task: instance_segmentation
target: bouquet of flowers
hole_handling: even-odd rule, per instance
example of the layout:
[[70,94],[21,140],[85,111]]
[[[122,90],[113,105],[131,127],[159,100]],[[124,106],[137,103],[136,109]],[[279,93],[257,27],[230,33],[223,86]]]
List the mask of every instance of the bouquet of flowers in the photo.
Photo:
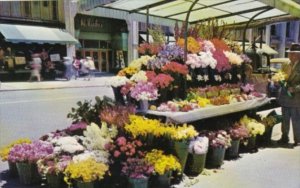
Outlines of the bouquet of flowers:
[[140,71],[143,68],[147,67],[148,62],[151,60],[155,59],[156,57],[157,56],[152,56],[144,55],[139,58],[132,61],[129,65],[129,67],[135,68],[138,70],[136,71]]
[[127,161],[122,163],[123,165],[122,170],[122,174],[126,175],[128,177],[138,179],[149,177],[153,172],[154,171],[154,167],[146,162],[144,159],[136,158],[129,158],[126,160]]
[[158,57],[165,59],[172,60],[170,61],[175,60],[183,60],[184,58],[184,52],[183,48],[177,45],[172,44],[168,44],[168,45],[163,46],[162,50],[158,53]]
[[240,123],[244,124],[248,130],[249,131],[249,135],[253,137],[254,137],[259,134],[260,135],[262,135],[265,131],[265,126],[261,123],[257,122],[256,120],[245,115],[246,116],[244,116],[240,119]]
[[207,136],[209,139],[209,145],[214,148],[220,147],[224,147],[227,148],[231,146],[231,139],[229,134],[227,134],[227,132],[223,130],[219,130],[219,131],[212,132],[208,132]]
[[244,63],[250,63],[253,61],[245,54],[241,54],[240,56],[242,59]]
[[279,83],[280,86],[285,90],[286,90],[286,91],[289,97],[290,96],[291,98],[292,94],[287,90],[288,87],[286,79],[287,79],[288,75],[282,71],[280,71],[278,72],[272,76],[271,81],[278,83]]
[[76,137],[68,136],[63,136],[59,137],[56,137],[50,140],[50,141],[54,146],[54,153],[57,154],[65,153],[72,154],[79,152],[85,151],[84,150],[85,148],[79,143]]
[[58,156],[52,155],[50,155],[46,157],[38,160],[37,163],[38,170],[40,174],[45,175],[51,174],[52,175],[57,175],[64,172],[64,171],[68,164],[72,161],[72,157],[67,155]]
[[11,149],[9,153],[8,160],[12,162],[21,162],[36,163],[38,160],[48,156],[49,155],[53,154],[54,150],[54,149],[51,143],[43,141],[38,140],[31,143],[24,143],[16,145]]
[[72,135],[82,135],[84,130],[86,130],[87,126],[86,122],[82,121],[76,123],[74,123],[68,127],[65,131],[67,134]]
[[130,80],[125,76],[115,76],[111,78],[110,79],[110,85],[113,87],[119,87],[124,85]]
[[243,60],[238,54],[232,52],[226,51],[224,51],[225,56],[226,56],[231,64],[232,65],[238,65],[238,66],[242,64]]
[[173,140],[180,141],[187,140],[191,139],[195,137],[199,134],[195,129],[194,126],[185,124],[181,126],[171,126],[171,129],[169,129],[169,133],[166,134],[170,134],[171,139]]
[[12,148],[16,145],[17,145],[21,144],[26,143],[30,144],[31,142],[31,140],[27,138],[22,138],[17,140],[16,140],[13,142],[5,146],[0,149],[0,157],[2,161],[7,161],[8,159],[9,153]]
[[96,162],[95,159],[90,158],[90,159],[85,160],[77,162],[70,162],[70,163],[66,168],[64,172],[65,178],[64,178],[66,182],[70,185],[71,184],[71,180],[75,180],[83,182],[92,182],[96,180],[100,180],[104,178],[104,176],[108,169],[108,166],[102,163]]
[[140,71],[138,72],[133,75],[132,76],[130,79],[131,81],[138,82],[146,82],[148,79],[146,75],[146,72],[144,71]]
[[129,123],[129,115],[134,114],[135,114],[136,107],[132,105],[127,106],[117,105],[115,106],[110,107],[108,106],[103,108],[100,113],[100,119],[110,125],[115,125],[119,128],[123,128],[126,123]]
[[229,128],[228,132],[231,138],[231,139],[236,140],[245,139],[243,138],[248,138],[249,136],[249,132],[247,128],[243,125],[236,122],[231,128]]
[[232,69],[231,68],[231,64],[230,66],[228,58],[225,55],[223,51],[221,51],[218,47],[217,50],[213,52],[213,57],[217,62],[216,68],[218,72],[220,72],[228,70]]
[[157,57],[155,58],[154,58],[148,61],[147,68],[147,69],[151,70],[155,70],[159,72],[160,72],[160,69],[165,65],[171,61],[167,58],[163,57]]
[[225,41],[220,39],[214,38],[210,41],[213,43],[215,48],[220,50],[223,51],[231,51],[231,50],[225,42]]
[[209,144],[209,141],[207,137],[205,136],[200,136],[190,141],[188,149],[189,153],[196,154],[198,155],[207,153]]
[[166,72],[172,74],[172,73],[175,74],[179,74],[184,76],[188,74],[188,67],[185,65],[180,64],[176,62],[170,62],[163,66],[161,70],[164,72]]
[[250,93],[254,91],[254,85],[252,84],[247,83],[247,84],[241,86],[242,91],[245,93]]
[[175,79],[171,76],[167,74],[159,73],[161,74],[156,75],[151,81],[156,87],[161,89],[168,88],[174,80]]
[[138,69],[134,67],[127,67],[123,68],[123,69],[119,71],[117,75],[120,76],[126,76],[128,79],[130,77],[137,72],[138,72]]
[[203,40],[202,43],[202,50],[205,52],[212,52],[216,50],[215,46],[214,45],[211,41],[207,40]]
[[181,171],[181,166],[176,157],[172,155],[165,155],[162,150],[158,150],[154,149],[152,151],[146,154],[145,159],[148,163],[154,166],[154,170],[156,174],[162,175],[168,172],[173,171]]
[[160,44],[156,43],[151,43],[143,42],[143,43],[139,45],[138,50],[138,51],[140,54],[151,55],[156,55],[161,49],[162,48]]
[[[201,46],[200,46],[198,41],[194,38],[192,37],[188,37],[187,40],[187,50],[191,53],[197,53],[201,51]],[[185,43],[185,39],[181,38],[180,37],[177,41],[177,45],[178,45],[183,48],[184,48]]]
[[119,136],[113,143],[109,143],[105,146],[107,150],[111,153],[114,161],[118,160],[121,161],[125,161],[129,158],[140,158],[144,156],[144,154],[141,150],[141,148],[143,145],[141,141],[136,139],[128,139],[123,136]]
[[139,82],[132,88],[130,96],[135,99],[138,101],[143,100],[153,100],[157,99],[158,95],[158,91],[154,84],[150,82]]

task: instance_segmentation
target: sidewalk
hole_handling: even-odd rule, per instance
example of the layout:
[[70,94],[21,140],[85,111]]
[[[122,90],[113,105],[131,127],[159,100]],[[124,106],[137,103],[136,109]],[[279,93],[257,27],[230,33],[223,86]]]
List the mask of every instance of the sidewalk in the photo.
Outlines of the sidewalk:
[[76,88],[89,87],[100,87],[107,86],[107,84],[111,76],[110,75],[107,75],[99,77],[94,77],[89,80],[83,78],[79,78],[76,80],[72,79],[68,81],[63,79],[59,80],[50,81],[32,82],[0,82],[0,92],[3,91],[9,91],[30,90],[51,89]]

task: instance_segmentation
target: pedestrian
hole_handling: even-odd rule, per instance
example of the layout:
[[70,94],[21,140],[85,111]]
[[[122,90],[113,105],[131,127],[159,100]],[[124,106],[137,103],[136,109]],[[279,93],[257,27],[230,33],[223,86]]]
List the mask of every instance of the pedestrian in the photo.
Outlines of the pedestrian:
[[289,146],[289,141],[290,143],[289,136],[290,124],[290,120],[292,120],[292,124],[294,136],[294,146],[299,145],[300,143],[300,86],[300,44],[292,44],[290,48],[287,52],[288,52],[288,56],[290,60],[289,68],[290,70],[286,81],[286,85],[281,87],[281,90],[279,96],[279,103],[282,109],[282,115],[283,117],[281,131],[282,129],[282,136],[278,143],[284,146]]
[[73,67],[75,74],[75,81],[80,75],[81,63],[79,58],[77,57],[72,58],[74,59],[73,63]]
[[70,80],[73,74],[72,67],[72,59],[69,57],[63,57],[63,61],[64,59],[63,63],[65,67],[64,78],[67,78],[65,79]]
[[88,71],[88,79],[89,81],[91,77],[94,77],[95,72],[96,68],[95,70],[95,65],[93,60],[92,58],[88,56],[87,58],[86,56],[85,66],[87,67]]
[[42,66],[42,62],[40,58],[38,57],[33,57],[35,58],[31,58],[34,60],[30,62],[31,70],[31,74],[29,80],[30,81],[34,80],[32,79],[35,78],[36,78],[38,82],[41,81],[41,74],[40,74]]

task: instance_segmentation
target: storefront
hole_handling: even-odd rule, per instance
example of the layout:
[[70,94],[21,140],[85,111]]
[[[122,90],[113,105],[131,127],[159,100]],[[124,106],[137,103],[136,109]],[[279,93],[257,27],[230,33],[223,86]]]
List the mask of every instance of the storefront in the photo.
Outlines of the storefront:
[[[60,61],[62,57],[66,55],[66,45],[74,44],[78,44],[78,41],[67,32],[63,29],[29,25],[4,24],[0,24],[0,45],[2,49],[1,62],[0,66],[1,80],[21,80],[28,79],[30,72],[30,62],[34,54],[46,53],[51,61]],[[53,60],[52,57],[59,57]]]
[[81,15],[80,14],[75,17],[75,36],[80,42],[81,46],[77,48],[76,55],[80,57],[80,58],[84,58],[89,56],[93,58],[95,63],[96,69],[102,72],[112,72],[124,66],[127,61],[127,42],[128,40],[127,25],[125,21],[121,20],[104,18],[100,17]]

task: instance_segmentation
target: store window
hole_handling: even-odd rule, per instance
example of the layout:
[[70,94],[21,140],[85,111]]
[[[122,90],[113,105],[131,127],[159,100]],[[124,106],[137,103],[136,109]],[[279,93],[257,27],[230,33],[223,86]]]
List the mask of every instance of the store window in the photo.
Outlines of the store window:
[[271,35],[276,35],[276,25],[271,25]]
[[48,1],[43,1],[43,5],[44,7],[48,7]]
[[99,48],[99,44],[98,40],[85,40],[84,43],[84,48]]
[[287,22],[286,31],[286,37],[289,38],[290,36],[291,28],[290,30],[291,25],[290,22]]

